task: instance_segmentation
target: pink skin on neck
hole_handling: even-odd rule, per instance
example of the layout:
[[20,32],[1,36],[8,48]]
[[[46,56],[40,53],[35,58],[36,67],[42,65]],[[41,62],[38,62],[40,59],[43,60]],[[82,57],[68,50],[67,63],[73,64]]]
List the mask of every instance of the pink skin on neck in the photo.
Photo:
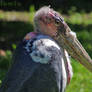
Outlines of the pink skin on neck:
[[36,32],[30,32],[30,36],[33,38],[37,35]]
[[37,34],[36,32],[31,32],[27,34],[24,38],[24,39],[28,40],[35,37]]

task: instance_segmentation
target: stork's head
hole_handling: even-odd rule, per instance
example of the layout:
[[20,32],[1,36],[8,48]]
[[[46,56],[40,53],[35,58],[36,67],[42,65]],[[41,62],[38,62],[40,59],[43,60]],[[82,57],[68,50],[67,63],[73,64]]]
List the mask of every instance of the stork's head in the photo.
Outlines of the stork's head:
[[40,33],[48,35],[52,37],[56,40],[58,44],[68,51],[69,54],[74,58],[79,61],[80,61],[81,65],[82,64],[91,71],[92,71],[92,61],[91,59],[85,50],[77,39],[76,36],[77,35],[73,32],[71,30],[68,26],[64,21],[64,19],[60,14],[49,7],[42,7],[41,9],[36,12],[34,19],[35,27],[35,31]]
[[63,17],[61,17],[59,13],[55,12],[54,10],[49,8],[50,7],[45,7],[41,8],[38,12],[36,12],[34,20],[35,22],[35,27],[37,32],[40,32],[44,34],[51,35],[49,36],[53,37],[57,36],[58,30],[59,27],[64,25],[60,24],[63,23],[64,20]]

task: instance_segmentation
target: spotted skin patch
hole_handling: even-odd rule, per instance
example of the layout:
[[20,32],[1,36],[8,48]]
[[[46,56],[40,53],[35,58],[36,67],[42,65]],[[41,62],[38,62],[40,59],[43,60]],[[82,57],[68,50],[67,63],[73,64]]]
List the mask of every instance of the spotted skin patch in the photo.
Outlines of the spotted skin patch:
[[37,33],[33,32],[31,32],[27,34],[24,38],[26,40],[28,40],[32,38],[36,37]]

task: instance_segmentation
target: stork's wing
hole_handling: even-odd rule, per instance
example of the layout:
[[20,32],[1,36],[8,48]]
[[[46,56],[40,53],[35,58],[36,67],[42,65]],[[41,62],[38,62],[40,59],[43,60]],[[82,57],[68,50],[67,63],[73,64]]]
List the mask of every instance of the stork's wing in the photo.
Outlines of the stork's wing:
[[[57,89],[58,91],[61,85],[61,87],[63,86],[59,83],[62,81],[61,77],[62,79],[61,73],[62,75],[62,66],[61,57],[60,48],[55,43],[53,47],[53,41],[47,39],[46,41],[44,38],[44,41],[40,40],[34,41],[35,42],[31,41],[25,42],[25,41],[20,44],[16,50],[15,53],[13,60],[13,64],[4,81],[2,84],[0,91],[1,92],[56,92]],[[45,45],[44,43],[45,41]]]
[[34,62],[33,61],[29,56],[28,53],[25,52],[25,50],[22,45],[24,44],[20,44],[16,51],[15,50],[15,54],[13,60],[13,64],[11,68],[7,74],[7,75],[3,83],[2,84],[0,91],[1,92],[20,92],[17,90],[21,90],[20,89],[23,84],[28,78],[32,76],[32,75],[36,68],[37,69],[39,66],[39,64],[37,64]]

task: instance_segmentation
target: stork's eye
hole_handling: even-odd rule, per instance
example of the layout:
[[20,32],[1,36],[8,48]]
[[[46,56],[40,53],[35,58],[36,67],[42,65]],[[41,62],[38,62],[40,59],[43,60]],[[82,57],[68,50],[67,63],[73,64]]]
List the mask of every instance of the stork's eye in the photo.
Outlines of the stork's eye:
[[57,27],[60,23],[59,19],[55,19],[55,24]]

